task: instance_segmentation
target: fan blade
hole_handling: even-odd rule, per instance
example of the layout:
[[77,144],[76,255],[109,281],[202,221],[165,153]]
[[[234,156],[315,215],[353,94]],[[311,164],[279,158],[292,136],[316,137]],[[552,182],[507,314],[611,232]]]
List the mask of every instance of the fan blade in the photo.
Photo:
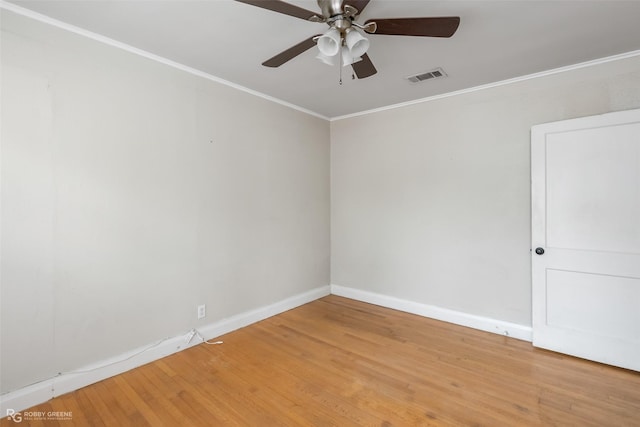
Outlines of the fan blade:
[[373,75],[377,73],[376,69],[372,63],[368,55],[366,53],[361,56],[362,60],[352,64],[352,67],[358,79],[362,79]]
[[307,39],[284,51],[262,63],[263,66],[272,67],[278,67],[311,48],[317,44],[314,39],[320,35],[315,35]]
[[369,2],[371,0],[345,0],[343,5],[349,5],[357,9],[358,11],[358,15],[362,13],[362,12]]
[[413,36],[438,37],[451,37],[456,31],[460,22],[460,17],[429,17],[427,18],[402,18],[380,19],[371,19],[366,21],[364,25],[374,21],[378,26],[374,34]]
[[244,3],[287,15],[306,20],[308,20],[315,16],[319,16],[316,13],[283,1],[275,0],[235,0],[238,2]]

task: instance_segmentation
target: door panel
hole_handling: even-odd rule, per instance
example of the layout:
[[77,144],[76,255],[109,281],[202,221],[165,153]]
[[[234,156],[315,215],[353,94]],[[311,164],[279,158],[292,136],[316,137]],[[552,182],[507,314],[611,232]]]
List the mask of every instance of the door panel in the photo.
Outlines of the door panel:
[[617,126],[548,134],[546,144],[547,153],[546,178],[552,185],[547,186],[547,246],[552,247],[602,251],[640,253],[640,196],[638,160],[640,156],[640,143],[638,145],[639,123]]
[[533,343],[537,346],[640,371],[640,110],[629,111],[533,126],[532,131],[532,241],[534,246],[545,250],[541,256],[532,251]]
[[[608,336],[631,340],[639,340],[640,313],[637,309],[640,299],[640,279],[579,272],[548,269],[546,280],[547,302],[547,325],[597,335]],[[609,309],[615,306],[615,310]]]

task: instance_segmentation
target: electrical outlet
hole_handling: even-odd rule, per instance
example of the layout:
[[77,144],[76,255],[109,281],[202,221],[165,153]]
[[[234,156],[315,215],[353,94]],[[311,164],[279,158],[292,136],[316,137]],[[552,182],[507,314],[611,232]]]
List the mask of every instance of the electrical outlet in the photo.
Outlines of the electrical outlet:
[[206,315],[206,305],[202,304],[204,305],[199,305],[197,308],[197,318],[199,319],[203,319]]

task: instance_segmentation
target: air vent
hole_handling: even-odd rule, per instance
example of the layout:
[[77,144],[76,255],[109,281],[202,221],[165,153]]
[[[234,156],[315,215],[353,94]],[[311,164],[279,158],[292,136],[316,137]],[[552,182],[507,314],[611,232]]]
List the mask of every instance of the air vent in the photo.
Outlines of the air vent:
[[436,68],[436,69],[426,72],[411,76],[406,78],[411,82],[416,83],[437,78],[442,78],[447,76],[447,75],[442,68]]

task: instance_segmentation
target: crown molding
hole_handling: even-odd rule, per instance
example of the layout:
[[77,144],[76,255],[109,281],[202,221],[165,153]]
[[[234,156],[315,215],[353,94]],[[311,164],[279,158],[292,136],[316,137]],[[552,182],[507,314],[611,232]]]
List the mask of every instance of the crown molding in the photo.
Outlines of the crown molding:
[[330,120],[330,118],[315,112],[291,103],[229,81],[205,72],[177,62],[104,36],[58,20],[31,10],[6,1],[7,0],[0,0],[0,9],[7,10],[17,14],[88,38],[110,46],[115,47],[191,74],[235,89],[267,100],[304,113],[325,120]]
[[484,90],[553,75],[612,62],[640,56],[640,50],[628,52],[566,66],[513,78],[451,92],[396,104],[386,106],[345,115],[330,118],[330,121],[336,121],[396,109],[446,98]]

